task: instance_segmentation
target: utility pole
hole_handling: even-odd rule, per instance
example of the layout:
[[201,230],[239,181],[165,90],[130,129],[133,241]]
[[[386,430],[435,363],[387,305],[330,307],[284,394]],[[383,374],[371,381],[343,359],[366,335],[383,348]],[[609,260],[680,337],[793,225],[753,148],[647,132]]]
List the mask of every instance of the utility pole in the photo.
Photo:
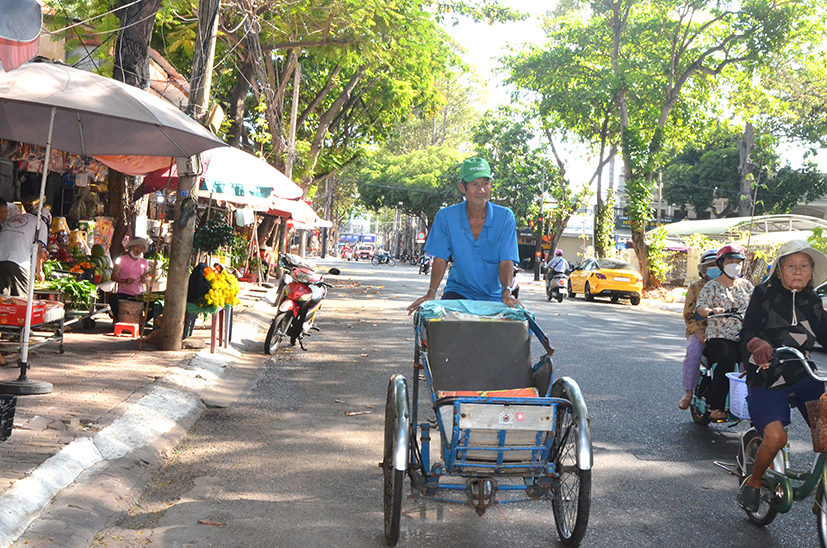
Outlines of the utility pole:
[[[165,350],[179,350],[182,345],[187,293],[193,237],[197,211],[194,191],[201,167],[199,155],[178,161],[179,180],[173,227],[167,287],[164,310],[164,323],[160,346]],[[190,81],[190,96],[186,112],[202,123],[206,114],[213,66],[220,5],[220,0],[200,0],[198,11],[198,30],[192,75]]]

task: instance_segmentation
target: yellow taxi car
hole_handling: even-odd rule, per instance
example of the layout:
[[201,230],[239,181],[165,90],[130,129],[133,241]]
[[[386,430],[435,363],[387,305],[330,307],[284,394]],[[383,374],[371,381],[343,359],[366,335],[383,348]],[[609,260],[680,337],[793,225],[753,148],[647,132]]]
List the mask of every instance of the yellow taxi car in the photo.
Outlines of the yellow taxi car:
[[610,297],[612,302],[616,302],[621,298],[628,298],[632,305],[638,305],[641,299],[642,289],[642,278],[638,273],[629,263],[615,259],[597,259],[591,258],[584,261],[571,272],[568,284],[568,296],[573,297],[580,292],[588,302],[597,297]]

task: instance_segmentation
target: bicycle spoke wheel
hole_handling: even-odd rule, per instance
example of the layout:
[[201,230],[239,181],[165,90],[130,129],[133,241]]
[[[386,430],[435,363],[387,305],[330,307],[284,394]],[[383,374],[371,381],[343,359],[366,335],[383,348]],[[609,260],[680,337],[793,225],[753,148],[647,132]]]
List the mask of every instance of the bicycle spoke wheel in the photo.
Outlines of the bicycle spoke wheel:
[[576,448],[579,435],[579,430],[570,409],[564,409],[560,406],[559,410],[555,435],[556,458],[555,464],[558,475],[552,483],[552,505],[557,531],[564,546],[578,546],[582,540],[588,523],[590,504],[591,470],[581,470],[578,465]]
[[816,515],[818,533],[821,547],[823,548],[827,548],[827,495],[825,492],[825,487],[823,483],[820,483],[816,490],[815,500],[814,502],[813,511]]
[[[745,434],[741,440],[741,449],[742,453],[738,456],[739,468],[742,474],[742,481],[752,474],[754,464],[755,456],[762,441],[762,437],[754,430],[750,430]],[[772,494],[766,487],[762,486],[760,493],[760,502],[757,512],[744,511],[751,522],[759,526],[765,526],[771,523],[775,519],[777,512],[770,505]]]

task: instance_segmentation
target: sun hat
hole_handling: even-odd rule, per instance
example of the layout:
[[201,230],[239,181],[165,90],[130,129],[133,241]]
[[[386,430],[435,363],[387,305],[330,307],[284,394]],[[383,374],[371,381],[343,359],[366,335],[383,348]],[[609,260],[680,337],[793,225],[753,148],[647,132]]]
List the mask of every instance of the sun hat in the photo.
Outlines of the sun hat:
[[491,173],[489,164],[484,158],[467,158],[462,164],[460,170],[460,177],[461,181],[467,183],[481,177],[491,178]]
[[132,247],[139,246],[141,247],[143,252],[146,252],[149,248],[149,244],[147,240],[143,238],[138,237],[130,240],[126,245],[127,250]]
[[772,277],[781,261],[785,257],[797,253],[806,253],[813,261],[813,266],[812,279],[813,285],[818,286],[827,278],[827,256],[820,251],[813,248],[804,240],[792,240],[781,245],[773,262],[770,269],[769,276]]

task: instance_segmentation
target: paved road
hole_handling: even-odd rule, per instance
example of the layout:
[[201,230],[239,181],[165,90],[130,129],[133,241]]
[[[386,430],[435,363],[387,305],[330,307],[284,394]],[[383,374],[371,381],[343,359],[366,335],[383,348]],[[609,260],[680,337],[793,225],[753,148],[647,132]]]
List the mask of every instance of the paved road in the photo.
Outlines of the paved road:
[[[410,377],[412,357],[412,326],[403,308],[426,290],[427,279],[410,266],[387,267],[327,260],[343,270],[323,309],[318,333],[308,342],[309,352],[291,348],[265,363],[259,380],[234,407],[209,410],[127,516],[98,535],[95,545],[113,548],[190,546],[360,547],[382,545],[382,479],[377,464],[381,458],[382,414],[388,376],[401,371]],[[713,465],[713,460],[730,460],[736,449],[737,429],[720,426],[698,427],[675,406],[679,390],[679,366],[685,342],[679,314],[606,302],[587,303],[581,298],[550,304],[526,274],[523,279],[522,302],[533,311],[555,347],[556,374],[574,377],[583,389],[590,411],[595,452],[591,518],[584,546],[607,547],[623,546],[656,547],[696,544],[719,546],[819,546],[810,502],[799,504],[764,530],[750,525],[735,504],[736,480]],[[405,500],[400,546],[446,548],[559,545],[549,505],[508,506],[491,510],[481,518],[465,506]],[[793,449],[808,457],[809,435],[799,424],[792,429]]]

